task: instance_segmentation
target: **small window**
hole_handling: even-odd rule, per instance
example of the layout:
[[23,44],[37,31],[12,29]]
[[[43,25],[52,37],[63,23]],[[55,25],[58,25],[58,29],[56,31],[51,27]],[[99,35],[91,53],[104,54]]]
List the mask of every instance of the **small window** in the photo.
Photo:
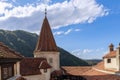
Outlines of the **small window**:
[[51,57],[49,60],[50,63],[53,63],[53,59]]
[[2,69],[2,73],[1,76],[2,74],[2,79],[5,80],[13,76],[14,76],[13,69],[13,65],[4,65],[0,68]]
[[107,59],[107,63],[111,63],[111,59]]
[[48,72],[47,71],[47,69],[44,69],[44,73]]

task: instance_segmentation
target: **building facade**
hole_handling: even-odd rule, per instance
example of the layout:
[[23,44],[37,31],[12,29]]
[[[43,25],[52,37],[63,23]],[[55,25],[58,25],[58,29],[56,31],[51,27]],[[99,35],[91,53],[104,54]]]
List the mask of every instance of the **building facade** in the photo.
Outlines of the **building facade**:
[[8,47],[4,45],[4,44],[0,42],[0,80],[5,80],[15,76],[20,75],[20,60],[22,60],[23,56],[22,56],[18,53],[14,51]]
[[103,57],[104,63],[104,68],[109,70],[113,70],[120,71],[120,43],[117,49],[115,51],[114,49],[114,45],[112,44],[110,44],[109,48],[109,52]]

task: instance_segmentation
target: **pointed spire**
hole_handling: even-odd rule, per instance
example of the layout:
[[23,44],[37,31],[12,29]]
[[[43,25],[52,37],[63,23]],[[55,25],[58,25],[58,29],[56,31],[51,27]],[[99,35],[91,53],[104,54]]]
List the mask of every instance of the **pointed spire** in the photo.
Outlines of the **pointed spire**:
[[[58,52],[58,49],[55,42],[51,29],[47,18],[46,16],[45,14],[45,16],[42,26],[40,34],[37,45],[35,51],[54,51]],[[45,13],[46,15],[46,11]]]
[[47,14],[47,8],[45,8],[45,17]]

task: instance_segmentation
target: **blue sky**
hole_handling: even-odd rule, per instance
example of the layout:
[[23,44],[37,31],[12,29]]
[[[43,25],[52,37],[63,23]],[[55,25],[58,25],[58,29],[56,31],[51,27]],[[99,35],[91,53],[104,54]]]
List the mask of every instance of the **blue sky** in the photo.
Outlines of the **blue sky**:
[[44,10],[46,6],[47,8],[47,16],[51,26],[57,45],[72,53],[72,54],[84,59],[101,59],[108,51],[108,47],[110,43],[114,43],[115,49],[117,48],[120,41],[120,0],[114,0],[116,1],[110,0],[0,0],[0,29],[9,30],[23,30],[28,31],[34,33],[39,33],[44,16]]

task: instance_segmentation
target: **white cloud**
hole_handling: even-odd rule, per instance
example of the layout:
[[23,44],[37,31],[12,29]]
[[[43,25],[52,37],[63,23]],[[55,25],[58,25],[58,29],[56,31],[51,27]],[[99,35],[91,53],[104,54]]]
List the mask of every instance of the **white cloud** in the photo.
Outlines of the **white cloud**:
[[92,59],[99,58],[99,59],[103,57],[105,54],[104,55],[105,51],[103,48],[99,48],[97,49],[77,49],[72,51],[71,53],[76,56],[81,58],[85,58],[90,59],[91,58]]
[[58,31],[53,34],[55,35],[59,35],[64,34],[64,31]]
[[76,32],[81,31],[81,29],[75,29]]
[[71,31],[72,33],[72,29],[68,29],[67,31],[57,31],[52,34],[56,35],[68,35]]
[[[104,16],[108,14],[107,8],[106,10],[103,5],[98,4],[95,0],[68,0],[70,1],[66,1],[59,3],[59,2],[48,5],[47,5],[48,13],[48,15],[47,15],[52,28],[54,29],[58,29],[58,28],[74,24],[85,23],[92,23],[96,18]],[[21,29],[34,32],[38,32],[42,22],[44,15],[44,9],[46,5],[47,4],[51,1],[53,0],[45,0],[45,2],[46,4],[40,3],[38,4],[27,4],[23,6],[15,6],[11,3],[0,1],[0,28],[5,29],[13,30],[17,29]],[[72,31],[70,30],[69,30],[68,33]],[[17,0],[15,0],[16,2],[17,4]]]
[[70,33],[71,31],[72,33],[72,29],[68,29],[64,34],[66,35]]
[[73,29],[71,28],[66,31],[57,31],[52,34],[57,35],[67,35],[71,33],[72,32],[77,32],[81,30],[79,29]]
[[8,8],[12,8],[13,6],[9,3],[3,2],[5,1],[0,1],[0,15],[5,13],[7,7]]

